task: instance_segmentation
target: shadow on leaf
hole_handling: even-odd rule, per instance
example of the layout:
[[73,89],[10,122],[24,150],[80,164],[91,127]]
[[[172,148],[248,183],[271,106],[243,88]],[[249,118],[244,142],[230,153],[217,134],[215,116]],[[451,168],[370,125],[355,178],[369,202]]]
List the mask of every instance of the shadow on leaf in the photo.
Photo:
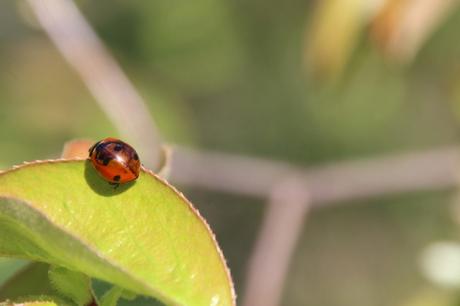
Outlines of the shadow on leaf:
[[126,191],[134,185],[137,181],[133,181],[126,183],[121,184],[117,187],[111,185],[100,176],[97,172],[92,165],[90,160],[85,160],[85,170],[84,172],[86,181],[93,191],[100,195],[108,197],[117,195],[122,193]]

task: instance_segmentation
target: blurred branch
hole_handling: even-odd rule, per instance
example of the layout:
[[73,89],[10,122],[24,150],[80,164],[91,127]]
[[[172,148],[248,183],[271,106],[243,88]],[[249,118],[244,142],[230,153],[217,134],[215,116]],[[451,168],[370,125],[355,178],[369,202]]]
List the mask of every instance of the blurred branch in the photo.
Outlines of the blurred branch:
[[442,190],[454,187],[457,182],[457,168],[459,164],[459,151],[457,147],[452,147],[422,152],[416,152],[365,160],[339,162],[307,169],[299,168],[287,163],[221,153],[197,151],[177,146],[173,152],[170,179],[176,183],[207,189],[263,198],[267,197],[283,178],[290,177],[296,177],[301,187],[310,193],[311,204],[315,207],[342,203],[346,201],[362,198],[375,197],[390,194],[428,190]]
[[[452,148],[365,161],[339,163],[305,171],[287,163],[216,153],[194,151],[189,149],[177,148],[171,166],[171,179],[176,182],[211,189],[265,198],[277,184],[281,178],[294,176],[299,178],[305,188],[310,189],[312,205],[319,205],[358,198],[383,195],[389,193],[445,188],[455,184],[454,168],[457,164],[457,150]],[[149,167],[156,168],[160,160],[159,140],[154,123],[142,99],[71,0],[28,0],[40,23],[66,59],[79,74],[100,104],[124,136],[133,140],[139,151],[146,152],[144,159]]]
[[268,205],[266,209],[264,220],[253,252],[249,261],[244,295],[242,305],[245,306],[274,306],[278,305],[282,296],[283,286],[288,269],[291,257],[295,250],[297,240],[300,236],[309,207],[309,195],[307,191],[297,184],[300,182],[294,178],[288,178],[276,186],[270,194]]
[[144,156],[144,161],[148,167],[156,170],[160,162],[160,141],[156,126],[145,104],[140,96],[116,62],[111,56],[76,6],[72,0],[27,0],[37,17],[40,24],[61,53],[80,76],[96,99],[101,107],[109,117],[122,136],[130,140]]
[[408,153],[389,157],[338,163],[305,170],[293,166],[286,163],[219,153],[200,152],[178,147],[173,154],[171,179],[177,183],[226,192],[241,194],[269,199],[261,229],[249,261],[242,306],[277,306],[281,299],[285,277],[308,211],[310,207],[320,207],[330,204],[339,204],[351,200],[397,193],[446,189],[454,187],[457,183],[457,173],[459,162],[458,148],[448,148],[416,153]]

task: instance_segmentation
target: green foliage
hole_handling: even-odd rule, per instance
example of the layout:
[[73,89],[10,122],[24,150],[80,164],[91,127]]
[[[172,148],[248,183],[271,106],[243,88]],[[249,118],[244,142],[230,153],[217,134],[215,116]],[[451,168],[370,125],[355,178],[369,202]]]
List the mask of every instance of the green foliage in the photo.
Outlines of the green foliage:
[[73,301],[76,305],[80,306],[84,306],[90,303],[93,298],[91,290],[91,282],[89,277],[79,272],[69,270],[65,268],[61,267],[51,267],[49,271],[49,278],[51,283],[53,287],[58,293],[67,298]]
[[[38,260],[104,280],[135,293],[154,297],[170,305],[233,305],[232,285],[219,250],[208,227],[184,197],[166,183],[148,172],[143,171],[136,182],[115,189],[97,175],[87,160],[64,162],[42,162],[26,165],[0,175],[0,254]],[[67,296],[71,286],[80,285],[79,293],[71,298],[82,303],[85,289],[84,281],[81,276],[69,274],[63,270],[52,270],[51,279],[60,292]]]
[[8,279],[16,272],[27,264],[27,262],[23,260],[12,259],[6,258],[0,258],[0,284],[2,284]]
[[122,295],[123,291],[123,289],[118,287],[114,287],[108,291],[104,295],[100,300],[100,306],[116,306],[118,301]]
[[141,34],[141,49],[145,53],[146,61],[156,70],[175,81],[177,85],[192,91],[197,88],[211,90],[224,86],[233,79],[242,67],[242,46],[232,19],[231,6],[223,0],[198,0],[191,2],[172,0],[162,0],[158,1],[149,1],[142,4],[143,9]]
[[51,286],[48,278],[49,264],[35,262],[29,264],[15,274],[6,282],[0,287],[0,301],[8,299],[15,300],[19,298],[28,296],[51,295],[56,293]]
[[4,303],[0,303],[0,306],[38,306],[57,306],[59,305],[53,302],[45,302],[37,301],[33,301],[31,302],[27,302],[21,303],[15,304],[17,303],[12,303],[8,302]]
[[10,299],[0,303],[0,306],[28,306],[26,305],[35,306],[75,306],[75,304],[69,302],[69,301],[61,299],[60,297],[49,295],[39,295],[35,296],[29,296],[21,298],[15,299],[10,300]]

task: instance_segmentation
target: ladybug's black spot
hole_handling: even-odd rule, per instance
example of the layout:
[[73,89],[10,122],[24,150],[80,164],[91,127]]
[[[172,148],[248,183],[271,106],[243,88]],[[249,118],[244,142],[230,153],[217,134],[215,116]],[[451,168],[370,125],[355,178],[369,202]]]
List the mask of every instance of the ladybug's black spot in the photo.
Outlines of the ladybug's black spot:
[[115,175],[113,178],[114,181],[118,182],[120,179],[121,178],[120,175]]
[[135,153],[133,158],[135,159],[133,160],[138,160],[139,158],[137,153]]
[[114,150],[115,151],[117,152],[122,150],[123,146],[122,144],[117,143],[116,145],[115,143]]
[[111,159],[111,158],[106,156],[106,157],[103,158],[103,165],[106,166],[108,165]]
[[96,159],[102,161],[103,161],[106,156],[107,155],[103,152],[99,150],[96,150]]

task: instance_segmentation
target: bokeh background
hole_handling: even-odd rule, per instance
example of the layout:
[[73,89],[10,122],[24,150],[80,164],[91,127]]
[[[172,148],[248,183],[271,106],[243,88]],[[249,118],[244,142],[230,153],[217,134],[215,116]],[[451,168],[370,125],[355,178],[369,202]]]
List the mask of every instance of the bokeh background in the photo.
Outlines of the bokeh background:
[[[437,148],[458,143],[460,119],[460,8],[455,1],[363,0],[281,1],[235,0],[156,1],[82,0],[76,3],[147,103],[163,137],[167,142],[207,150],[285,161],[301,167],[319,166],[329,162],[367,158]],[[456,190],[446,192],[426,192],[386,196],[313,211],[303,229],[286,280],[281,305],[362,306],[403,306],[456,305],[460,304],[459,251],[454,247],[460,232],[456,207]],[[69,66],[40,27],[25,1],[0,1],[0,169],[25,161],[59,157],[64,142],[76,138],[98,139],[117,134],[116,130],[80,79]],[[246,270],[266,205],[264,200],[185,186],[179,186],[199,209],[214,229],[232,272],[238,295],[244,295]],[[440,241],[450,241],[448,247],[433,253],[449,258],[446,273],[458,271],[457,278],[448,275],[450,281],[440,281],[424,270],[436,268],[436,256],[429,261],[434,267],[426,268],[427,249]],[[0,281],[4,280],[23,262],[0,261]]]

